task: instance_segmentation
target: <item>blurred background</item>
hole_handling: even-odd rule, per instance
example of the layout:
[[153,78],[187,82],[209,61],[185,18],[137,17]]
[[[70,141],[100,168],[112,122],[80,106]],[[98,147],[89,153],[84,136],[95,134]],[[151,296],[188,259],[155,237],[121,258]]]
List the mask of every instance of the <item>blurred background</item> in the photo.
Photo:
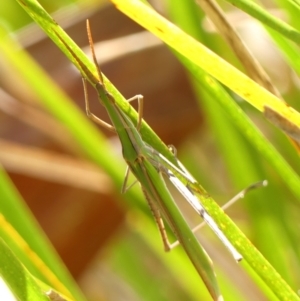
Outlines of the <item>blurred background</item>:
[[[176,272],[176,258],[184,256],[180,249],[165,255],[153,222],[144,216],[151,217],[145,202],[138,206],[146,209],[141,211],[127,203],[111,179],[101,169],[86,158],[79,146],[65,128],[40,105],[38,98],[0,54],[0,161],[70,271],[90,300],[191,300],[201,297],[203,301],[210,299],[191,284],[201,282],[192,279],[190,287],[180,278],[180,270]],[[227,143],[227,151],[233,157],[242,152],[247,158],[229,164],[225,157],[227,152],[219,144],[208,111],[194,91],[194,78],[186,72],[170,49],[155,37],[121,13],[107,1],[39,1],[42,5],[89,56],[89,51],[85,23],[86,18],[90,19],[97,55],[102,71],[125,97],[129,98],[137,94],[144,94],[144,118],[165,144],[173,144],[178,150],[178,156],[219,204],[223,204],[242,189],[256,181],[268,179],[270,183],[269,187],[253,191],[227,212],[272,263],[276,265],[277,259],[273,252],[277,245],[281,257],[279,270],[284,272],[288,282],[296,289],[299,275],[298,214],[299,204],[285,187],[269,165],[232,125],[228,125],[239,140],[239,146]],[[30,18],[15,1],[1,1],[0,6],[1,24],[19,44],[84,113],[84,97],[80,74],[53,43]],[[222,3],[228,14],[228,18],[265,69],[276,87],[292,105],[296,106],[299,93],[299,80],[260,25],[241,11]],[[251,279],[231,258],[225,249],[208,229],[202,229],[199,239],[213,260],[224,289],[232,287],[243,300],[267,300]],[[283,135],[274,133],[273,128],[252,108],[236,97],[238,103],[284,155],[294,168],[299,169],[297,153]],[[214,51],[241,69],[231,51],[199,8],[199,28],[209,45],[213,45]],[[102,119],[109,121],[104,108],[98,103],[96,94],[91,88],[89,95],[93,113]],[[119,143],[114,134],[99,127],[107,138],[118,161],[121,156]],[[152,3],[161,14],[172,19],[172,9],[167,0]],[[201,221],[188,206],[181,204],[179,195],[173,191],[192,226]],[[266,4],[274,14],[286,20],[287,16],[270,1]],[[230,300],[242,300],[229,291]],[[250,172],[248,164],[256,166],[257,172]],[[225,140],[231,141],[227,130]],[[214,109],[222,114],[220,107]],[[287,219],[291,222],[282,226]],[[125,171],[125,164],[119,168]]]

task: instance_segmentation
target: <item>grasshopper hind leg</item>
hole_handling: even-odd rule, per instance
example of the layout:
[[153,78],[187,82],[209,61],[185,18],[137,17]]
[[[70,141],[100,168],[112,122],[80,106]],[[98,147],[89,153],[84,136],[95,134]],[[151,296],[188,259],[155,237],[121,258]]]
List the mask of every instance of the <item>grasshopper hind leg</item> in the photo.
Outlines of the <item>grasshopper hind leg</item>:
[[152,214],[154,218],[158,228],[161,238],[163,243],[164,249],[166,252],[170,251],[172,248],[172,246],[169,241],[165,227],[164,222],[159,209],[155,202],[152,201],[151,198],[146,191],[146,189],[145,191],[141,185],[141,187],[142,189],[145,197],[150,208]]
[[[143,116],[143,109],[144,99],[143,95],[139,94],[131,98],[130,98],[126,100],[130,103],[132,101],[137,100],[138,102],[138,118],[136,128],[138,131],[139,133],[141,127]],[[133,186],[138,182],[136,181],[128,186],[127,185],[128,179],[130,172],[130,170],[128,166],[127,165],[127,169],[126,169],[124,181],[122,187],[122,193],[124,193],[126,192]]]

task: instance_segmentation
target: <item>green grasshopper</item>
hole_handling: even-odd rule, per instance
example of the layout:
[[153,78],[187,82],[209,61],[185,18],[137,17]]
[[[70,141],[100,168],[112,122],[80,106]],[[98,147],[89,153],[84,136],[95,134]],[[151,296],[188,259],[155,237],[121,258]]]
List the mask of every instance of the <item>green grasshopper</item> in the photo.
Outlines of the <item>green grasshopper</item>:
[[[154,167],[160,172],[164,173],[171,181],[174,185],[186,198],[192,206],[203,218],[233,255],[236,261],[242,260],[241,255],[234,248],[220,229],[209,215],[196,197],[192,197],[193,193],[188,189],[188,185],[197,185],[197,183],[178,160],[181,170],[143,141],[139,132],[142,123],[143,101],[143,95],[138,95],[129,99],[128,102],[137,99],[139,104],[138,111],[138,121],[136,126],[133,125],[131,120],[119,109],[110,93],[106,90],[101,72],[96,59],[91,35],[89,25],[87,25],[88,29],[88,35],[94,62],[97,68],[100,80],[96,85],[99,97],[103,102],[106,97],[114,107],[105,106],[115,126],[108,124],[90,112],[85,78],[84,81],[86,111],[89,118],[95,122],[111,130],[116,132],[119,136],[122,146],[123,152],[123,156],[128,165],[122,190],[125,193],[129,171],[131,170],[138,180],[139,179],[138,169],[134,168],[138,160],[141,163],[147,161],[151,162]],[[143,190],[160,230],[164,245],[165,250],[170,250],[170,245],[166,236],[162,220],[160,214],[159,208],[157,208],[158,201],[153,201],[149,195],[149,191],[145,189],[146,185],[139,181]],[[132,152],[128,146],[124,147],[130,143],[136,151]],[[139,165],[144,169],[143,163]],[[182,184],[185,180],[186,184]],[[125,152],[129,150],[128,154]]]
[[[206,211],[199,201],[194,195],[193,191],[200,190],[195,181],[182,167],[178,168],[150,146],[144,142],[139,132],[142,122],[143,98],[140,94],[128,100],[129,101],[137,99],[139,104],[138,113],[139,118],[135,126],[131,119],[118,107],[114,98],[106,89],[102,75],[96,59],[89,23],[87,19],[87,29],[89,41],[94,63],[97,70],[97,77],[92,73],[89,70],[72,50],[56,32],[57,36],[68,50],[83,72],[83,79],[86,109],[87,115],[93,121],[117,133],[121,143],[123,156],[128,166],[122,190],[124,192],[126,188],[129,170],[132,172],[140,184],[160,231],[165,250],[170,250],[171,246],[168,240],[161,214],[165,219],[181,244],[207,287],[213,299],[218,301],[223,300],[219,290],[215,274],[210,259],[195,237],[185,220],[169,192],[161,174],[165,174],[186,198],[196,210],[216,233],[231,252],[236,260],[240,260],[242,258]],[[87,79],[92,83],[98,94],[99,100],[106,109],[113,125],[108,124],[90,112],[86,84]]]

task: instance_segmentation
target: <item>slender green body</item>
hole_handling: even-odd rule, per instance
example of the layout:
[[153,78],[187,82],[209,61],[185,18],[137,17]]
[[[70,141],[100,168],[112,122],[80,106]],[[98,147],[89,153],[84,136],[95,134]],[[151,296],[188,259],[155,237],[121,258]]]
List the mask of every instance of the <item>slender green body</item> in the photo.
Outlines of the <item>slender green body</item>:
[[[143,141],[139,133],[129,118],[119,109],[111,95],[104,91],[100,83],[95,85],[100,99],[103,105],[106,109],[121,141],[123,156],[131,171],[138,180],[143,188],[143,192],[147,194],[146,198],[149,198],[156,203],[163,214],[174,233],[185,250],[215,300],[219,299],[220,295],[215,295],[217,284],[215,274],[213,270],[211,261],[197,240],[187,224],[180,211],[169,192],[161,175],[149,160],[153,159],[153,151]],[[214,288],[213,292],[209,287],[213,284]]]
[[[138,130],[129,117],[117,106],[113,97],[106,89],[100,72],[97,79],[81,61],[67,44],[58,36],[82,70],[84,79],[88,79],[93,85],[97,91],[101,103],[106,109],[121,143],[123,156],[131,171],[139,182],[153,212],[153,203],[156,210],[160,210],[174,232],[177,238],[185,250],[188,256],[204,282],[213,299],[219,301],[223,300],[218,285],[211,261],[206,253],[199,243],[186,222],[168,190],[160,172],[151,162],[156,159],[153,156],[153,149],[144,142]],[[88,111],[87,112],[89,116],[96,122],[103,123],[98,118]],[[91,37],[89,36],[91,45],[92,44]]]

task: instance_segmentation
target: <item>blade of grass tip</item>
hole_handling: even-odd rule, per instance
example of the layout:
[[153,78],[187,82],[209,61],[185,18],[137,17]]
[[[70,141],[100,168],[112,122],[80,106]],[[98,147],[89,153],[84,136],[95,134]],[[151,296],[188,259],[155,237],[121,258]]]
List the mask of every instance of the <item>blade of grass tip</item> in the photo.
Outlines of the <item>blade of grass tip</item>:
[[281,95],[277,89],[272,83],[268,75],[261,66],[241,39],[239,35],[227,19],[225,15],[218,4],[213,0],[208,0],[202,1],[196,0],[197,4],[201,7],[206,14],[214,24],[223,37],[231,47],[242,64],[243,64],[246,71],[251,78],[266,89],[275,95],[280,99]]
[[264,24],[271,28],[280,33],[285,37],[298,44],[300,43],[300,32],[294,28],[283,21],[277,18],[272,15],[266,10],[251,0],[225,0],[230,3],[234,6],[239,8]]
[[300,127],[300,113],[280,100],[268,91],[253,81],[248,77],[215,54],[191,37],[186,34],[173,24],[158,14],[152,9],[137,0],[110,0],[115,4],[117,8],[130,17],[135,21],[153,33],[178,52],[196,65],[204,70],[212,76],[228,87],[260,111],[264,111],[264,106],[267,105],[283,115],[293,123]]

